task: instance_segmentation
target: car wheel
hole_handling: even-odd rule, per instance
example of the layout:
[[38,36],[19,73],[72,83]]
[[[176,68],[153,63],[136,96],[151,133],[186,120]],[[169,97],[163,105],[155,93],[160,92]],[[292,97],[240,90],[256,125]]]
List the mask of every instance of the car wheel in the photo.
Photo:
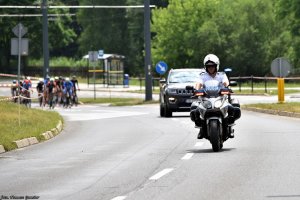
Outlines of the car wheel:
[[167,117],[172,117],[172,111],[169,110],[167,104],[165,104],[164,107],[164,116]]
[[160,104],[160,117],[165,117],[165,112],[163,104]]

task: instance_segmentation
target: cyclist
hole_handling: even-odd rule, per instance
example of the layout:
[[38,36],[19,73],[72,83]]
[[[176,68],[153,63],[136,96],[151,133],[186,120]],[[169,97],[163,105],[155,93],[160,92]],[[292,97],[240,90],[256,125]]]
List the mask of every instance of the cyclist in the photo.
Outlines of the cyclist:
[[69,81],[71,80],[67,77],[63,83],[63,92],[65,97],[64,100],[64,106],[67,107],[69,103],[70,104],[72,105],[72,102],[70,102],[70,98],[72,97],[73,91],[73,85],[72,81]]
[[54,80],[54,78],[50,78],[50,82],[47,85],[48,101],[49,106],[50,108],[54,108],[55,98],[56,88],[56,84]]
[[44,94],[44,82],[43,78],[40,78],[38,83],[36,87],[37,92],[38,94],[40,106],[42,106],[43,99],[44,97],[43,98]]
[[24,97],[23,98],[23,103],[29,106],[30,107],[31,102],[30,91],[32,91],[31,87],[31,83],[29,79],[28,81],[27,77],[23,82],[22,85],[22,90],[21,92]]
[[[78,91],[80,91],[79,85],[78,83],[78,79],[77,81],[75,74],[73,77],[72,75],[72,79],[71,81],[73,84],[73,93],[74,91],[72,100],[75,105],[77,105],[78,101],[77,92],[76,93],[78,87]],[[76,87],[77,84],[77,89]]]
[[11,86],[12,101],[16,103],[17,102],[18,92],[18,85],[16,80],[13,80],[13,82]]

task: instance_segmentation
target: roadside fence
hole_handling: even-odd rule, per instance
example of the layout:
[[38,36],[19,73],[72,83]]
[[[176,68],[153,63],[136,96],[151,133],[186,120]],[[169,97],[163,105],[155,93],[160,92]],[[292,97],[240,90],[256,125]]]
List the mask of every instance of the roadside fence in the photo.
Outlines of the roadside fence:
[[[258,88],[254,86],[256,85],[260,85],[263,84],[263,86],[265,93],[267,93],[269,88],[270,83],[271,84],[276,85],[277,83],[277,77],[270,77],[264,76],[266,77],[248,76],[241,76],[237,77],[230,77],[229,76],[230,80],[234,80],[237,81],[240,93],[242,90],[242,85],[246,85],[248,86],[250,85],[251,92],[253,93],[255,88]],[[286,77],[284,79],[286,83],[292,83],[296,85],[298,85],[299,83],[299,87],[300,89],[300,77]]]

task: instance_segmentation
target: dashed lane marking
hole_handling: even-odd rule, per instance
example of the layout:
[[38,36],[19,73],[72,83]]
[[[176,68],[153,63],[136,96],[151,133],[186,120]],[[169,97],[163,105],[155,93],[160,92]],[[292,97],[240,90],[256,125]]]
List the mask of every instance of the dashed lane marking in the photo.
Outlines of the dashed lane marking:
[[191,159],[194,154],[195,153],[186,153],[188,154],[184,154],[186,155],[182,157],[181,160],[187,160]]
[[157,180],[167,174],[174,170],[173,168],[167,168],[163,170],[149,178],[149,180]]
[[127,196],[119,196],[117,197],[116,197],[110,200],[123,200],[127,198]]

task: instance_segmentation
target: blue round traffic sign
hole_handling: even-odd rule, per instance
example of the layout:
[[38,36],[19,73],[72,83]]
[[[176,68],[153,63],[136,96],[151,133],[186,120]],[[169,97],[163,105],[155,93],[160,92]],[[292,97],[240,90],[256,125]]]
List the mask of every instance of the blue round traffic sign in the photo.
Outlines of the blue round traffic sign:
[[162,75],[167,72],[168,68],[167,64],[165,62],[161,61],[157,63],[156,66],[156,72],[160,74],[161,75]]

